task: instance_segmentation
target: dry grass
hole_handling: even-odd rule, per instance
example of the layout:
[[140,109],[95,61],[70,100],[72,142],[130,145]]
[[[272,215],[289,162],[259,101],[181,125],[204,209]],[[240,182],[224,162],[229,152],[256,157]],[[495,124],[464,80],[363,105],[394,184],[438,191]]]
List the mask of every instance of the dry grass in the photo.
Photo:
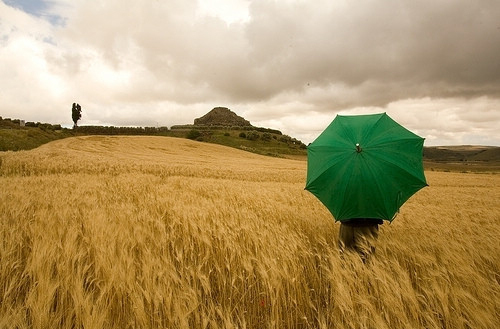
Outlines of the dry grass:
[[500,206],[500,175],[426,172],[430,186],[407,201],[395,222],[382,226],[375,259],[366,267],[355,255],[341,259],[336,246],[338,226],[320,203],[304,189],[306,163],[302,161],[268,158],[215,145],[161,137],[82,137],[56,141],[31,151],[0,153],[0,328],[387,328],[500,328]]

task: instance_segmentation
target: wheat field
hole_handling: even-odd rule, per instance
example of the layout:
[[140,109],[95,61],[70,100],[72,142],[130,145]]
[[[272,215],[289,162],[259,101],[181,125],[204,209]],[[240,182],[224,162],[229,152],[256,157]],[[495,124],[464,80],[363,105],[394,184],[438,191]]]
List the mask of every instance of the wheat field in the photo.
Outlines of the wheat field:
[[30,151],[0,153],[0,328],[363,328],[500,328],[500,176],[496,174],[425,172],[430,185],[408,200],[393,223],[381,226],[375,257],[366,265],[355,255],[340,256],[336,242],[339,226],[320,202],[305,190],[306,161],[266,157],[216,145],[164,137],[128,137],[88,136],[55,141]]

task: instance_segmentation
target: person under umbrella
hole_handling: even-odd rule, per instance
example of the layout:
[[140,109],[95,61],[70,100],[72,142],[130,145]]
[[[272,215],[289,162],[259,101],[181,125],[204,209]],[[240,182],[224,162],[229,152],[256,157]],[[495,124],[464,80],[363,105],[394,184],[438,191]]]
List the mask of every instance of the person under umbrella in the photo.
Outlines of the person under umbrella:
[[308,147],[307,180],[305,188],[318,198],[328,209],[336,220],[341,222],[339,233],[340,252],[356,251],[365,262],[375,250],[374,242],[378,236],[378,227],[385,221],[391,222],[402,205],[416,192],[427,185],[423,169],[423,145],[424,139],[398,124],[385,113],[367,115],[345,116],[337,115],[330,125]]
[[374,218],[353,218],[341,222],[338,239],[339,248],[342,253],[346,251],[353,251],[359,254],[364,262],[368,260],[371,254],[375,253],[375,243],[378,238],[379,226],[383,224],[383,220]]

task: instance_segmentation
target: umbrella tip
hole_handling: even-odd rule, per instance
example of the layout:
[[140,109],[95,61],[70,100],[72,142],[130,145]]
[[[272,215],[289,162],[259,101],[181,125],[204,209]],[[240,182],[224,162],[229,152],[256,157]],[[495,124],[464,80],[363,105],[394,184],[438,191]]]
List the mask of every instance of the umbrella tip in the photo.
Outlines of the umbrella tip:
[[356,150],[359,154],[362,150],[359,143],[356,143]]

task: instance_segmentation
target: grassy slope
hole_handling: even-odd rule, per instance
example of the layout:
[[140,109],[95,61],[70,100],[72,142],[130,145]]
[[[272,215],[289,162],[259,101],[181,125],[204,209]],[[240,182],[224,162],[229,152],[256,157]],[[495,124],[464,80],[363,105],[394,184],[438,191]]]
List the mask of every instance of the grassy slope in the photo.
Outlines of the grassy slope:
[[29,127],[21,128],[10,128],[0,127],[0,151],[6,151],[13,150],[11,151],[28,150],[33,149],[54,140],[73,136],[72,132],[65,130],[43,130],[39,128]]
[[306,156],[306,150],[301,148],[297,145],[281,142],[279,141],[280,135],[271,134],[271,136],[277,137],[266,141],[261,139],[251,140],[244,138],[238,136],[243,131],[235,130],[217,130],[212,132],[206,136],[202,136],[202,140],[208,142],[222,145],[240,149],[263,155],[277,156],[298,155]]
[[[475,172],[500,172],[500,147],[480,147],[479,151],[477,147],[424,147],[424,164],[426,169],[444,171]],[[291,143],[284,143],[279,141],[281,136],[276,135],[267,142],[261,139],[253,140],[239,137],[241,130],[215,130],[211,131],[201,131],[202,135],[199,140],[236,148],[263,155],[298,159],[305,160],[307,151]],[[0,127],[0,151],[15,150],[29,150],[54,140],[70,137],[76,134],[71,130],[43,130],[39,128],[26,127],[21,129],[13,125],[8,127]],[[190,130],[172,130],[161,133],[166,136],[186,138]]]
[[0,327],[39,328],[250,328],[499,328],[500,291],[497,278],[500,271],[499,219],[500,175],[426,172],[430,186],[419,192],[407,202],[394,222],[382,226],[376,256],[368,267],[352,255],[340,256],[336,244],[338,228],[327,211],[304,187],[306,162],[261,156],[217,145],[172,138],[90,136],[55,141],[30,151],[0,153],[0,304]]
[[[212,131],[202,131],[199,140],[203,141],[237,148],[259,154],[281,157],[286,156],[306,156],[306,151],[298,146],[290,143],[279,142],[279,135],[274,135],[277,139],[271,138],[268,142],[261,139],[251,140],[239,137],[241,130],[214,130]],[[20,128],[14,127],[0,127],[0,151],[6,151],[11,150],[15,151],[32,149],[49,142],[53,140],[74,136],[76,134],[71,130],[43,130],[39,128],[29,127]],[[187,137],[189,130],[172,130],[162,133],[162,135],[183,138]],[[224,135],[229,133],[229,136]]]

